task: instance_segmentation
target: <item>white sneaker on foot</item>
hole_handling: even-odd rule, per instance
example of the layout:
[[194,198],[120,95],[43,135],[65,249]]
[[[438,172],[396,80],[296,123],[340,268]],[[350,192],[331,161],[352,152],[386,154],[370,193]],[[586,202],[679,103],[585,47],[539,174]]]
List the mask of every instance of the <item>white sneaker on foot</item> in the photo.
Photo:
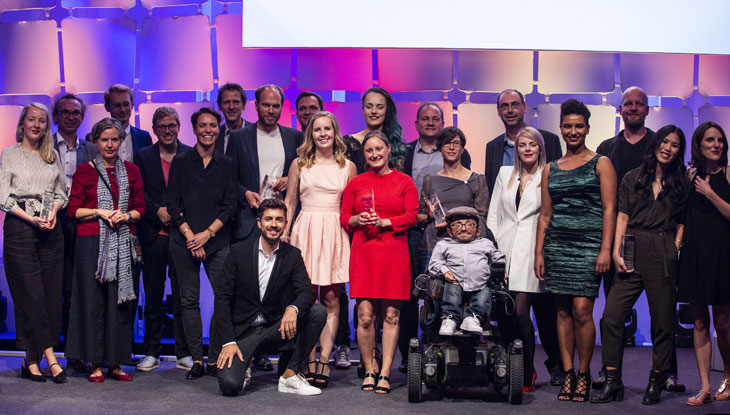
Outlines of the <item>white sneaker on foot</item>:
[[311,386],[301,374],[296,374],[296,375],[286,379],[282,377],[279,378],[278,387],[278,391],[284,393],[289,393],[308,396],[321,394],[321,390],[313,386]]
[[469,332],[473,334],[480,335],[482,334],[482,328],[479,319],[474,316],[467,316],[462,322],[460,326],[461,330]]
[[448,318],[444,318],[440,327],[439,331],[439,335],[444,336],[453,336],[456,328],[456,323],[457,322],[452,319]]
[[351,366],[351,355],[350,348],[346,345],[342,345],[337,348],[335,354],[336,358],[336,362],[335,367],[338,369],[349,369]]
[[193,364],[192,356],[187,356],[177,360],[176,364],[176,368],[179,369],[188,371],[192,368]]
[[143,371],[147,372],[156,369],[160,367],[160,360],[153,356],[147,355],[141,362],[136,365],[136,370]]

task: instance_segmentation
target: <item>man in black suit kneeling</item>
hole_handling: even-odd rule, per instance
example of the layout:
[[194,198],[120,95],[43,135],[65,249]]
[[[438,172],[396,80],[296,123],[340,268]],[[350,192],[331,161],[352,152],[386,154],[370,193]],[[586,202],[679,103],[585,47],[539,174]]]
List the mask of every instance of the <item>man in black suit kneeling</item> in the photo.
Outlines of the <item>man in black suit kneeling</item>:
[[304,395],[318,395],[322,391],[310,385],[300,373],[305,366],[308,355],[316,343],[325,324],[326,312],[323,306],[314,303],[314,293],[299,249],[279,240],[287,226],[286,207],[283,201],[276,199],[265,199],[258,208],[257,224],[262,236],[234,244],[225,262],[223,275],[215,293],[215,310],[217,329],[223,346],[217,362],[219,386],[224,396],[237,396],[243,388],[245,368],[249,366],[252,354],[265,347],[276,347],[288,342],[294,342],[294,350],[283,374],[279,379],[278,388],[280,392]]

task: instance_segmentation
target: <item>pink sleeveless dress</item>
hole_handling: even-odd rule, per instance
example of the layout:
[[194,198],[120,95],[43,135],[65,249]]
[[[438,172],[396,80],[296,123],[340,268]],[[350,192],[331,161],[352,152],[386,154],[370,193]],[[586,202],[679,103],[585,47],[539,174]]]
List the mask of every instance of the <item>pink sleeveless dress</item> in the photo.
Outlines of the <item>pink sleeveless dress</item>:
[[301,250],[305,265],[313,285],[322,286],[349,282],[349,274],[350,241],[347,232],[340,224],[340,210],[342,193],[348,181],[348,167],[351,162],[347,160],[345,166],[341,167],[337,164],[327,165],[314,165],[310,168],[302,168],[300,172],[299,187],[301,210],[292,228],[291,235],[291,243]]

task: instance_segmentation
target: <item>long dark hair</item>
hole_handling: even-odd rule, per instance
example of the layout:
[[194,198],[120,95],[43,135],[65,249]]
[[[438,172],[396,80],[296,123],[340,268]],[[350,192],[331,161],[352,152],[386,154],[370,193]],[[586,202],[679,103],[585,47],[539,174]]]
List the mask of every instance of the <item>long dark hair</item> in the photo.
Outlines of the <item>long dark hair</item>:
[[650,195],[653,195],[652,185],[655,178],[657,162],[656,153],[665,138],[670,134],[675,133],[679,139],[679,151],[677,155],[663,171],[663,186],[662,190],[670,199],[675,206],[680,204],[686,194],[687,181],[685,176],[684,153],[685,155],[686,141],[683,132],[680,128],[674,125],[666,125],[657,131],[653,141],[643,156],[638,180],[634,187],[634,191],[639,192],[645,192]]
[[378,87],[374,87],[367,90],[362,96],[363,106],[365,97],[370,93],[377,93],[384,97],[386,101],[386,112],[382,127],[382,131],[387,137],[391,147],[390,158],[390,162],[392,166],[396,166],[400,169],[405,160],[406,153],[404,141],[402,137],[402,129],[397,116],[397,111],[395,103],[392,97],[385,89]]
[[691,150],[691,158],[690,165],[696,168],[700,172],[705,172],[705,166],[706,158],[703,156],[701,148],[701,143],[705,133],[711,128],[717,129],[721,134],[721,141],[723,144],[723,149],[721,157],[718,163],[718,167],[725,167],[728,163],[728,158],[727,154],[728,148],[727,136],[721,126],[711,121],[707,121],[700,124],[694,132],[692,137]]

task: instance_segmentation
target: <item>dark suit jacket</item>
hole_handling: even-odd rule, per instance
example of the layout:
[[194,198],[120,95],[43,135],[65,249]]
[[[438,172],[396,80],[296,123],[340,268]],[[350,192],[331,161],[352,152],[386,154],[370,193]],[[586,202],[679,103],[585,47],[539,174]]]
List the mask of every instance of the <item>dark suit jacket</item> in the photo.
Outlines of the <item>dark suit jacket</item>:
[[[413,170],[413,161],[415,152],[415,148],[417,139],[406,144],[406,157],[404,169],[403,173],[404,173],[412,177]],[[470,155],[465,148],[460,160],[462,165],[466,168],[470,170],[471,160]]]
[[[224,154],[225,140],[225,135],[228,130],[226,124],[222,122],[219,129],[219,135],[216,141],[215,146],[215,151],[221,154]],[[251,123],[244,119],[242,128],[244,128]]]
[[[503,157],[505,144],[504,139],[504,134],[500,134],[488,143],[486,147],[485,160],[485,174],[490,196],[493,192],[493,188],[503,162]],[[560,144],[560,140],[556,134],[543,130],[538,130],[542,135],[545,143],[547,160],[548,163],[562,157],[562,150]]]
[[[77,166],[92,160],[88,156],[88,151],[87,147],[95,147],[94,145],[81,139],[77,136],[78,148],[77,153],[76,164]],[[54,148],[58,153],[59,149],[58,143],[57,141],[58,133],[53,133],[53,142]]]
[[[135,153],[141,149],[148,146],[152,145],[152,140],[149,132],[140,129],[130,125],[130,133],[132,137],[133,143],[133,150]],[[92,159],[98,154],[98,150],[95,145],[87,146],[88,152],[88,156]],[[86,141],[91,142],[91,132],[86,137]]]
[[216,317],[216,328],[221,344],[235,341],[242,336],[260,312],[269,324],[274,324],[282,317],[287,306],[292,305],[296,306],[300,314],[308,312],[315,300],[310,280],[299,249],[284,242],[279,242],[279,248],[267,287],[262,300],[259,293],[258,268],[258,250],[259,238],[251,238],[245,241],[233,244],[225,261],[222,276],[217,282],[215,291],[214,313]]
[[[158,233],[164,226],[157,216],[158,208],[167,206],[167,186],[165,183],[162,167],[160,160],[159,141],[153,145],[145,147],[134,153],[134,162],[140,169],[144,187],[144,194],[145,204],[147,208],[145,216],[137,223],[138,235],[143,243],[150,243]],[[177,153],[179,154],[192,148],[182,143],[178,139],[178,146]]]
[[[256,210],[249,205],[245,197],[245,192],[249,190],[258,193],[261,180],[259,168],[257,141],[257,128],[254,122],[242,128],[231,133],[226,154],[232,158],[236,166],[236,170],[239,187],[239,208],[236,218],[236,227],[234,233],[234,240],[243,240],[249,236],[256,226]],[[302,144],[303,136],[300,131],[287,127],[279,125],[285,154],[283,176],[288,176],[288,171],[292,162],[297,156],[296,149]]]

